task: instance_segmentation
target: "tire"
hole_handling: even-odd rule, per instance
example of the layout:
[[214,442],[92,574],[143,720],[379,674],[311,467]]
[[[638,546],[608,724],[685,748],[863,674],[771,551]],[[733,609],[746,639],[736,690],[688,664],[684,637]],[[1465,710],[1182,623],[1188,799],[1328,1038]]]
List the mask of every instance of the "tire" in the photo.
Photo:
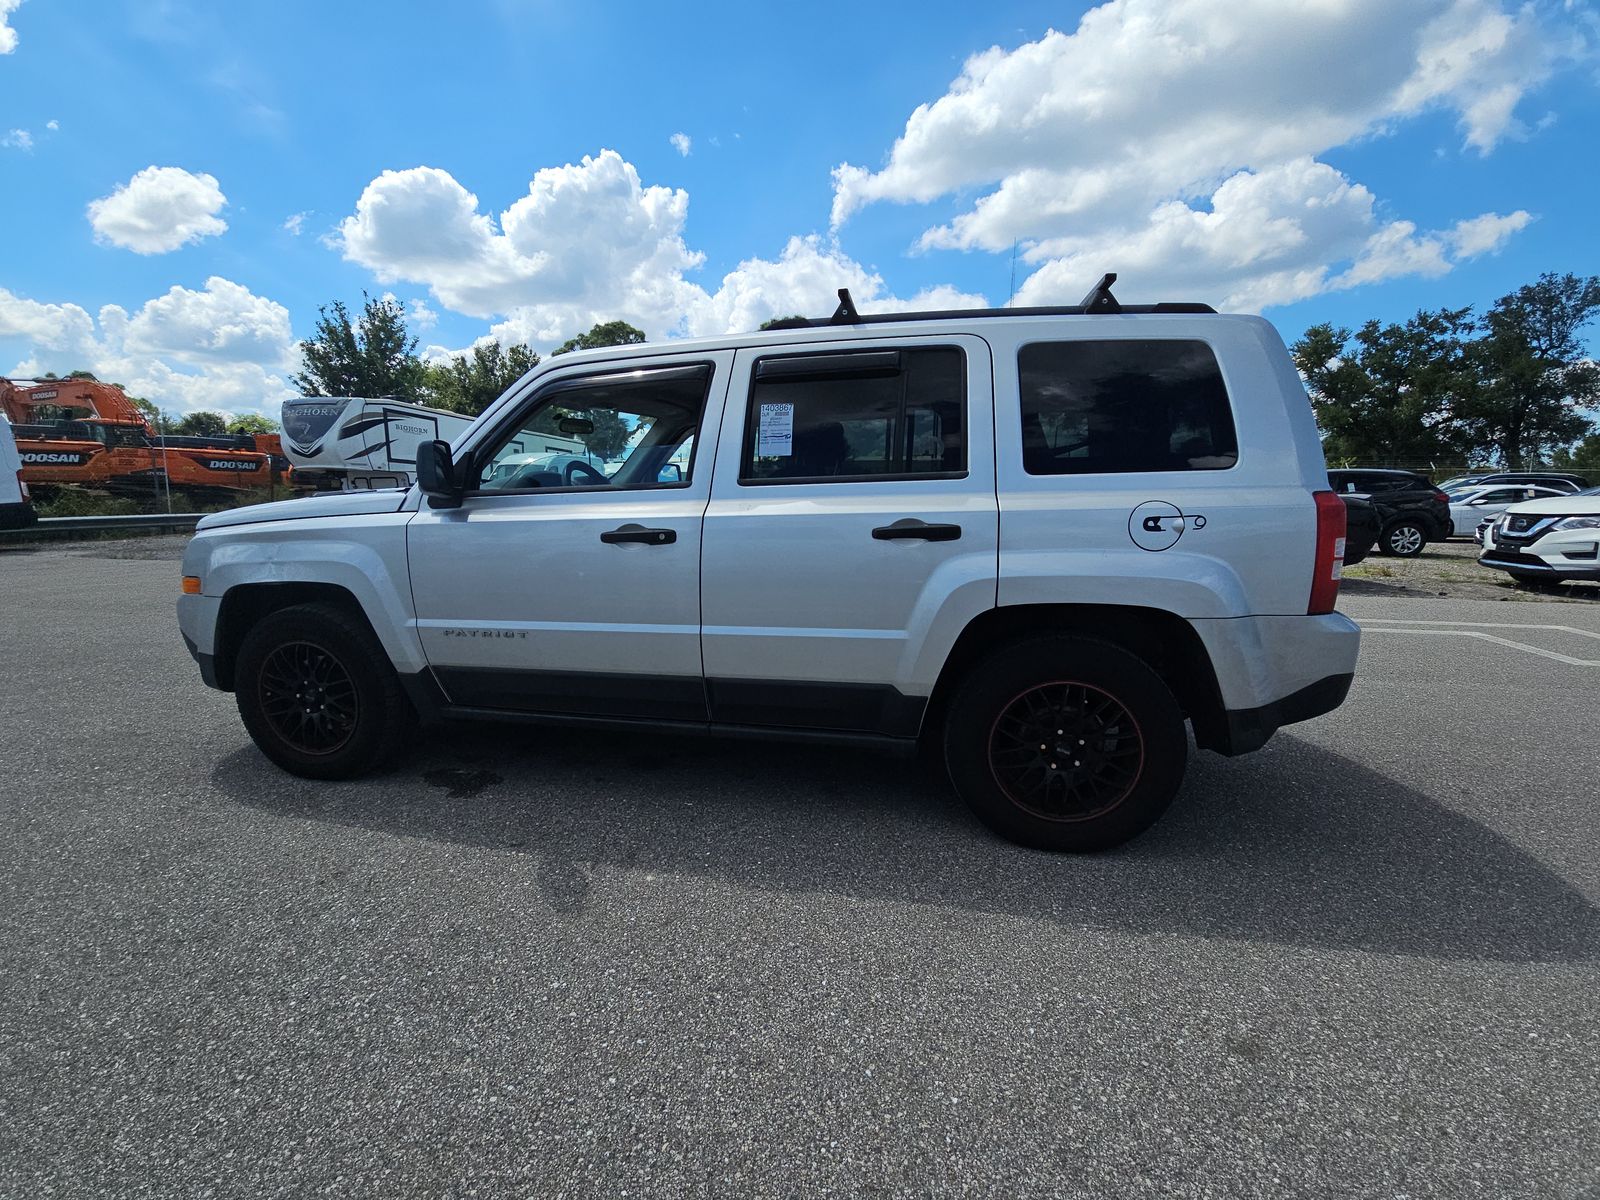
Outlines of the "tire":
[[[1144,831],[1170,807],[1186,768],[1187,742],[1182,711],[1166,684],[1142,659],[1115,645],[1085,638],[1054,636],[1021,641],[995,652],[963,682],[950,705],[944,729],[945,760],[953,785],[977,817],[999,835],[1024,846],[1052,851],[1091,852],[1115,847]],[[1067,767],[1067,758],[1075,752],[1086,756]]]
[[[292,774],[313,779],[344,779],[358,776],[395,755],[414,716],[387,654],[365,622],[339,606],[319,603],[294,606],[269,614],[248,631],[241,645],[235,671],[235,697],[243,723],[260,750],[278,766]],[[301,701],[318,706],[307,724],[300,709]]]
[[1428,540],[1426,533],[1418,523],[1408,520],[1400,520],[1385,528],[1378,542],[1380,552],[1385,555],[1406,558],[1412,558],[1420,556],[1426,547]]

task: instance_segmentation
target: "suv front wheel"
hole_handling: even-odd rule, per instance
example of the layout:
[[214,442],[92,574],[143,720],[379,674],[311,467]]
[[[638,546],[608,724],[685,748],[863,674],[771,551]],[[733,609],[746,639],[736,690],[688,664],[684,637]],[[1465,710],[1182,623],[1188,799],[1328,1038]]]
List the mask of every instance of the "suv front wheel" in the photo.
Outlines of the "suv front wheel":
[[236,702],[247,731],[264,754],[284,770],[310,779],[342,779],[357,776],[396,753],[413,714],[385,650],[362,620],[334,604],[304,604],[270,613],[248,631],[240,648],[235,673]]
[[1410,520],[1401,520],[1387,527],[1380,539],[1380,548],[1384,554],[1405,558],[1413,558],[1421,555],[1427,544],[1428,540],[1426,533],[1418,523]]
[[945,758],[956,789],[976,815],[995,832],[1022,845],[1056,851],[1093,851],[1111,848],[1141,833],[1167,810],[1183,778],[1188,753],[1183,714],[1168,687],[1143,660],[1118,646],[1085,638],[1045,637],[1017,643],[994,654],[965,681],[951,704],[945,727]]

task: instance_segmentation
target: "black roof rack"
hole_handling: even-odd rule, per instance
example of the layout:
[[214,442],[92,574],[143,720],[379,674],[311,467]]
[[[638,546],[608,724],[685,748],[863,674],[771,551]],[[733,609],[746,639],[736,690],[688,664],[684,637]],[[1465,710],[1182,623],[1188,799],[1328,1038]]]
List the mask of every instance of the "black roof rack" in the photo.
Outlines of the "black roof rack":
[[766,328],[772,330],[827,327],[831,326],[1017,316],[1025,317],[1112,314],[1213,314],[1217,311],[1208,304],[1193,302],[1168,302],[1138,305],[1121,305],[1109,290],[1117,278],[1116,273],[1106,273],[1077,306],[959,309],[897,312],[865,315],[858,313],[848,288],[838,289],[839,305],[831,317],[824,319],[791,318],[771,322]]

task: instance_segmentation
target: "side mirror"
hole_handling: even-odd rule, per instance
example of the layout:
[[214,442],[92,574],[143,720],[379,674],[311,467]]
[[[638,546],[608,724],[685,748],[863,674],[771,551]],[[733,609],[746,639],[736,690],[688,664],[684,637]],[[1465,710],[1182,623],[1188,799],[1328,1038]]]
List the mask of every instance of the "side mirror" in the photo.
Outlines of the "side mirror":
[[416,468],[417,480],[432,509],[454,508],[461,506],[464,489],[458,481],[450,444],[442,440],[420,443],[417,449]]
[[662,467],[658,474],[658,483],[682,483],[682,472],[680,466],[676,463],[669,462]]

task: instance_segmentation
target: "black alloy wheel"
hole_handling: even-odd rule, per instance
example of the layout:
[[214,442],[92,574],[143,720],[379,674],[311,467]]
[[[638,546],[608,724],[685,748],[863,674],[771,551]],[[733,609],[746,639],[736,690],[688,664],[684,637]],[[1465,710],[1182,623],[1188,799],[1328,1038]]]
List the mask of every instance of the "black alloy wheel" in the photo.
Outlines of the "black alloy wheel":
[[1104,815],[1122,803],[1137,785],[1146,758],[1143,736],[1135,719],[1115,696],[1084,682],[1065,680],[1037,685],[1020,694],[997,715],[989,736],[988,758],[996,783],[1012,802],[1038,818],[1055,821],[1083,821]]
[[387,653],[357,608],[333,603],[310,603],[277,610],[260,619],[244,636],[234,666],[235,697],[243,722],[259,749],[274,763],[293,774],[316,779],[351,779],[395,757],[416,719]]
[[1184,712],[1163,678],[1141,656],[1120,645],[1087,636],[1036,635],[996,648],[975,666],[953,694],[942,725],[945,759],[953,785],[975,815],[1002,837],[1032,848],[1077,852],[1105,850],[1140,834],[1169,807],[1184,776],[1188,751]]
[[359,698],[348,670],[338,658],[322,646],[303,641],[280,644],[264,659],[257,680],[261,710],[284,743],[304,754],[321,755],[332,753],[347,744],[357,725],[360,712]]

